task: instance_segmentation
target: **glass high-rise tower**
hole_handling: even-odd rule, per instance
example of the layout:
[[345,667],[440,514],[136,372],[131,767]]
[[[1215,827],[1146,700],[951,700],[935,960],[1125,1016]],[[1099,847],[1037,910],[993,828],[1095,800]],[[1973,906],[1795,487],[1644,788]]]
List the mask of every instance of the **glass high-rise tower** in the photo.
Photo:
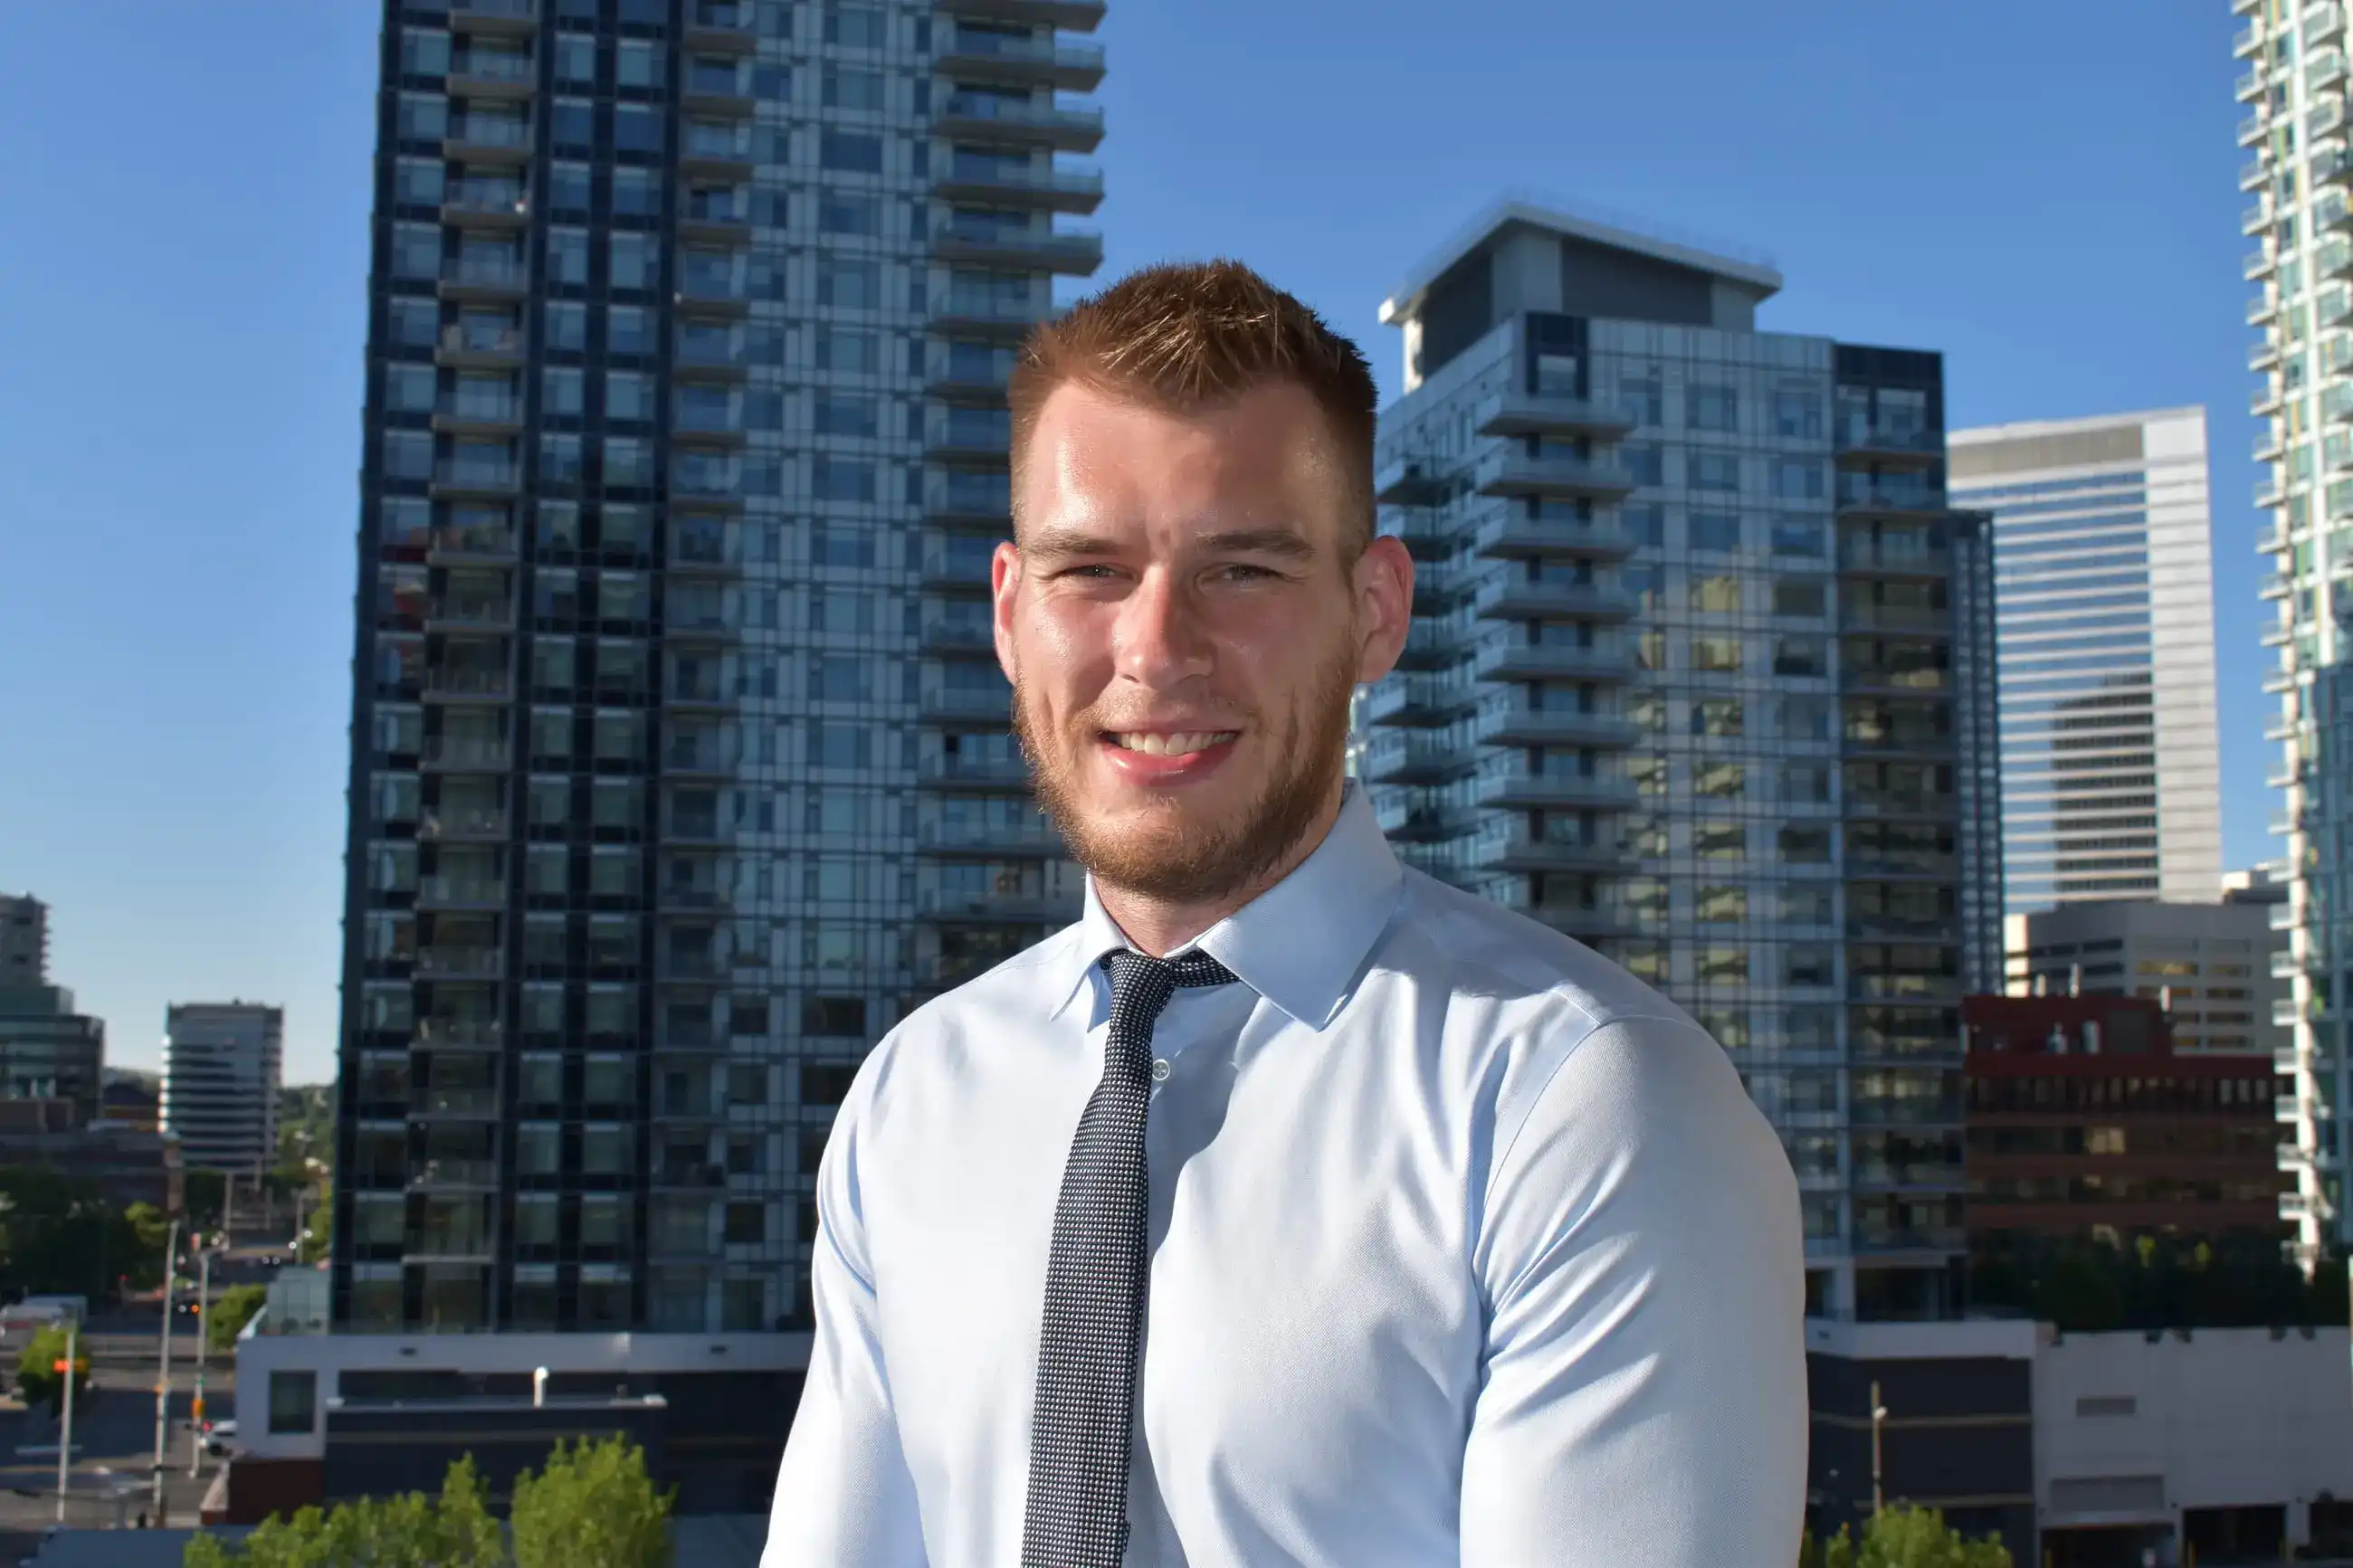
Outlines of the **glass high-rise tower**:
[[2253,244],[2243,268],[2253,291],[2246,320],[2258,331],[2247,363],[2261,378],[2251,407],[2265,422],[2253,456],[2268,469],[2255,500],[2271,521],[2257,547],[2272,560],[2261,591],[2275,616],[2263,635],[2277,663],[2264,685],[2280,705],[2267,737],[2282,749],[2269,782],[2283,796],[2272,826],[2281,840],[2288,900],[2274,912],[2291,940],[2278,960],[2293,991],[2278,1015],[2295,1035],[2277,1066],[2295,1082],[2279,1108],[2298,1189],[2281,1199],[2283,1215],[2297,1228],[2291,1250],[2310,1269],[2327,1248],[2353,1243],[2353,1207],[2346,1202],[2345,1172],[2353,1153],[2353,1064],[2348,1058],[2348,988],[2353,978],[2353,157],[2348,139],[2348,36],[2344,6],[2275,0],[2233,0],[2241,103],[2242,189],[2249,195],[2241,226]]
[[1951,492],[1957,503],[1991,512],[1995,523],[2005,898],[2021,913],[2075,901],[2128,900],[2213,904],[2222,878],[2211,535],[2204,410],[2195,407],[1978,427],[1950,433]]
[[1099,142],[1098,80],[1100,0],[386,0],[379,105],[361,515],[332,1302],[338,1330],[729,1331],[806,1328],[814,1160],[864,1048],[911,1006],[1075,912],[1077,886],[1029,805],[987,633],[987,560],[1008,526],[1004,383],[1018,338],[1053,308],[1055,279],[1093,270],[1101,241],[1058,220],[1097,205],[1100,174],[1061,160]]
[[1413,627],[1400,668],[1361,698],[1358,767],[1407,861],[1585,940],[1681,1002],[1729,1051],[1787,1146],[1803,1191],[1810,1310],[1867,1318],[1939,1317],[1961,1304],[1961,993],[1999,986],[2000,910],[1989,535],[1984,518],[1947,505],[1941,357],[1757,330],[1754,311],[1781,283],[1772,268],[1513,202],[1489,210],[1396,291],[1382,318],[1403,328],[1406,391],[1380,419],[1380,517],[1418,558]]

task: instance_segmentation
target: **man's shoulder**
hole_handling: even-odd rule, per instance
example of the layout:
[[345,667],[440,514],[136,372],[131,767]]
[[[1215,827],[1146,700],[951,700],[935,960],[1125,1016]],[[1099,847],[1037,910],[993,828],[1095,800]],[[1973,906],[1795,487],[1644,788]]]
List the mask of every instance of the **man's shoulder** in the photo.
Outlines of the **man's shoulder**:
[[1580,1020],[1585,1028],[1651,1018],[1696,1027],[1683,1009],[1620,965],[1574,938],[1490,900],[1409,868],[1397,916],[1380,961],[1426,984],[1443,986],[1456,1002],[1493,1006],[1515,1016],[1534,1011]]
[[988,1027],[1010,1017],[1039,1017],[1062,997],[1049,993],[1061,976],[1082,928],[1073,923],[911,1010],[875,1044],[860,1069],[860,1089],[852,1100],[862,1107],[894,1074],[934,1072],[966,1054],[976,1041],[1000,1037],[1004,1031]]

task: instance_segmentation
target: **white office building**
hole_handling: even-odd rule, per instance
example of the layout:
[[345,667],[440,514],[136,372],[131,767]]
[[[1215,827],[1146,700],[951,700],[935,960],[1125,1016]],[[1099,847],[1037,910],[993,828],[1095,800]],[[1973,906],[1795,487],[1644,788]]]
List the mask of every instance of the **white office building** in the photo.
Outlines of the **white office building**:
[[1952,502],[1994,515],[2005,899],[2011,913],[2087,900],[2155,898],[2176,902],[2211,900],[2222,868],[2205,411],[2193,407],[1962,429],[1948,436]]
[[281,1079],[283,1011],[281,1007],[237,1001],[225,1004],[177,1004],[168,1007],[161,1112],[164,1127],[180,1138],[185,1168],[248,1175],[271,1168],[277,1162],[279,1094]]

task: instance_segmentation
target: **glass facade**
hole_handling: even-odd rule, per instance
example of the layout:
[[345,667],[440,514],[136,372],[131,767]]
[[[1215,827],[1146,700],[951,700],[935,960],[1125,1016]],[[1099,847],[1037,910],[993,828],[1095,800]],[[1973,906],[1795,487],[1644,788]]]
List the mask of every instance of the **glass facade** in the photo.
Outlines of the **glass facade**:
[[1053,306],[1055,278],[1092,272],[1101,240],[1057,222],[1100,201],[1101,175],[1059,156],[1094,149],[1102,119],[1082,99],[1103,75],[1092,0],[964,0],[915,5],[740,0],[388,0],[381,93],[363,501],[332,1317],[339,1330],[741,1330],[807,1327],[812,1176],[834,1111],[867,1045],[916,1004],[1072,913],[1078,887],[1029,804],[984,624],[988,549],[1008,531],[1004,384],[1012,344]]
[[2294,992],[2279,1016],[2294,1031],[2295,1094],[2279,1107],[2293,1140],[2281,1152],[2298,1173],[2297,1191],[2282,1198],[2282,1215],[2295,1226],[2295,1256],[2310,1269],[2328,1247],[2353,1244],[2353,1213],[2345,1202],[2344,1175],[2353,1145],[2353,1067],[2348,1060],[2346,994],[2353,952],[2353,684],[2346,662],[2353,617],[2353,479],[2344,477],[2353,440],[2353,154],[2348,154],[2346,15],[2340,5],[2297,5],[2286,0],[2234,0],[2239,100],[2246,110],[2237,138],[2250,159],[2242,168],[2242,231],[2254,244],[2243,268],[2253,289],[2246,320],[2258,331],[2248,367],[2262,377],[2251,407],[2267,425],[2253,455],[2269,468],[2255,500],[2272,521],[2258,547],[2272,562],[2261,591],[2276,616],[2263,636],[2278,662],[2265,687],[2280,704],[2268,737],[2282,748],[2270,784],[2283,795],[2272,828],[2281,837],[2289,899],[2278,916],[2292,936],[2281,963]]
[[2202,408],[1954,431],[1950,444],[1955,500],[1992,513],[1995,522],[2005,894],[2011,912],[2084,900],[2131,900],[2211,903],[2221,886],[2220,795],[2211,603],[2211,550]]
[[[1989,563],[1983,520],[1946,506],[1940,359],[1721,324],[1582,313],[1577,278],[1593,245],[1568,221],[1566,262],[1550,262],[1544,214],[1509,219],[1404,310],[1411,390],[1382,416],[1381,520],[1418,558],[1414,628],[1401,668],[1360,699],[1358,769],[1408,862],[1578,937],[1676,998],[1725,1046],[1783,1139],[1802,1184],[1814,1310],[1862,1316],[1933,1316],[1957,1310],[1962,1198],[1959,995],[1998,984],[1999,868],[1993,863]],[[1501,284],[1556,265],[1541,309],[1505,310]],[[1489,267],[1484,331],[1463,301]],[[1621,275],[1650,253],[1619,246],[1610,258]]]

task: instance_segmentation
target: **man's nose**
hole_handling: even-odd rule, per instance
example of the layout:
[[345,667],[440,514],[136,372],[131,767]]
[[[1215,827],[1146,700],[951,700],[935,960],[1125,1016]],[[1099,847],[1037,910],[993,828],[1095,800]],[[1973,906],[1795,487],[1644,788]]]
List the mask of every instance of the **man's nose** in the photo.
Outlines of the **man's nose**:
[[1194,597],[1173,574],[1156,569],[1145,573],[1134,590],[1123,600],[1114,630],[1115,668],[1120,676],[1154,689],[1164,689],[1209,672],[1215,652]]

